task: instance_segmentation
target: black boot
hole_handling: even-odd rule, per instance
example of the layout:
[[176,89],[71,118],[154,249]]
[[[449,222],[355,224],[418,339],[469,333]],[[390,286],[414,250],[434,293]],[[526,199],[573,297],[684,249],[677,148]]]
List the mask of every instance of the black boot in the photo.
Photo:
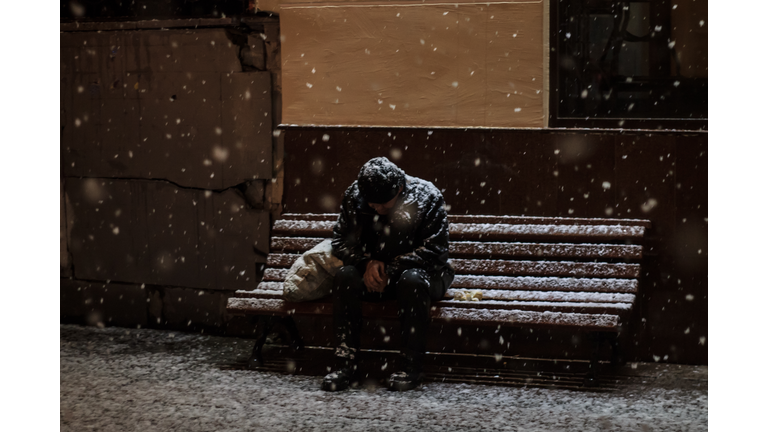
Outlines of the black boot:
[[329,374],[324,377],[321,388],[326,391],[342,391],[349,387],[352,380],[353,372],[351,368],[342,368]]
[[405,362],[405,366],[404,370],[392,374],[389,378],[387,383],[390,390],[399,391],[404,391],[413,389],[419,386],[424,377],[422,365],[423,363],[423,356],[413,356],[405,355],[403,357]]
[[326,391],[343,391],[356,381],[357,371],[357,364],[353,360],[339,359],[341,364],[340,368],[326,375],[323,380],[321,388]]

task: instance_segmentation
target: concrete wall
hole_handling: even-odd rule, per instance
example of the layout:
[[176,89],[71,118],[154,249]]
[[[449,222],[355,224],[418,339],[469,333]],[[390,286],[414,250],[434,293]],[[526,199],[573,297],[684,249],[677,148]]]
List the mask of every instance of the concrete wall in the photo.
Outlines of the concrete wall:
[[[98,25],[88,31],[61,32],[61,264],[61,320],[101,325],[162,326],[177,328],[221,330],[225,324],[224,309],[227,297],[236,289],[251,289],[259,282],[268,249],[270,212],[280,212],[280,160],[274,159],[282,140],[272,132],[279,121],[279,57],[278,20],[258,20],[239,28],[185,28],[99,31]],[[156,26],[173,26],[174,20]]]

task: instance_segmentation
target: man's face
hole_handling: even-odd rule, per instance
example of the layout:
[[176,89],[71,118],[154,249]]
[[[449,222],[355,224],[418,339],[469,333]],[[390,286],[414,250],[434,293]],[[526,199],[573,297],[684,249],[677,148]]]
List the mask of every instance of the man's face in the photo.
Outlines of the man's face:
[[369,203],[369,206],[375,210],[379,215],[385,215],[389,213],[389,212],[394,206],[399,195],[402,190],[402,185],[393,199],[387,202],[382,204],[373,203]]

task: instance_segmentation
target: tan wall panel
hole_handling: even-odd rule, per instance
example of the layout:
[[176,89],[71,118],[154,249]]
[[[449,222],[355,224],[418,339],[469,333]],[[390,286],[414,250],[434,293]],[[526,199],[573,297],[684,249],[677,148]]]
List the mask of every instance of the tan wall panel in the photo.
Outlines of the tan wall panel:
[[301,125],[430,126],[457,127],[541,127],[545,125],[544,9],[541,1],[487,4],[418,4],[410,3],[370,5],[283,5],[281,11],[284,92],[283,123]]

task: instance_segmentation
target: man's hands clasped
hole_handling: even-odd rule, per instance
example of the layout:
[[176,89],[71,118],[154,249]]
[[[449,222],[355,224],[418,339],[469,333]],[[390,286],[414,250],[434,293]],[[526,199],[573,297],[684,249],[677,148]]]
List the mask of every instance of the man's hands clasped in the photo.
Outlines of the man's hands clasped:
[[385,266],[384,262],[375,260],[370,260],[367,264],[365,273],[363,279],[366,286],[369,292],[383,292],[388,283],[389,278],[385,271]]

